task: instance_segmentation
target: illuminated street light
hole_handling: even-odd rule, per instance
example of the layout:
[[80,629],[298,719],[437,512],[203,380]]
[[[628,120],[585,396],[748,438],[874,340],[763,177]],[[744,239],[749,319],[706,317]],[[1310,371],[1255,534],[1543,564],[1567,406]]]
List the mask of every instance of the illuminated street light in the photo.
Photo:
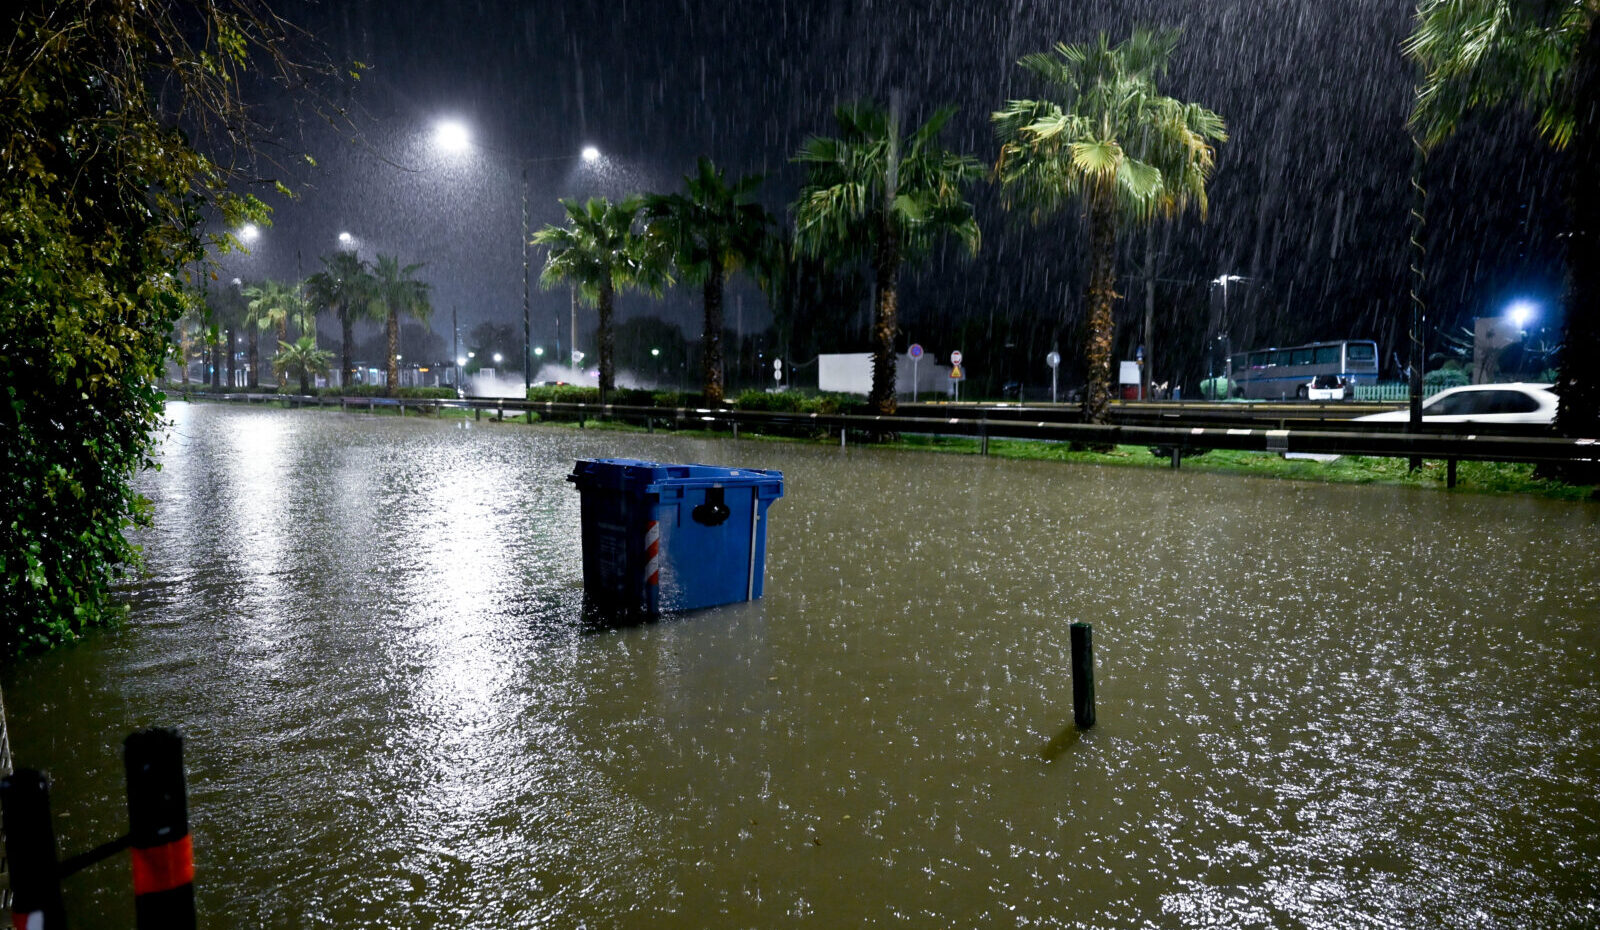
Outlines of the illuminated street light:
[[497,365],[502,361],[502,353],[495,353],[493,357],[494,360]]
[[343,245],[349,245],[354,242],[354,238],[352,234],[347,231],[341,231],[338,235],[339,242]]
[[[523,292],[524,340],[522,353],[525,391],[532,386],[532,373],[529,253],[530,237],[528,201],[529,195],[528,167],[530,163],[569,160],[571,155],[529,157],[514,159],[519,168],[521,188]],[[434,135],[435,143],[440,149],[450,153],[461,153],[474,144],[466,124],[452,120],[436,123]],[[579,157],[586,163],[596,162],[601,156],[600,149],[591,145],[582,149]],[[576,299],[574,295],[573,317],[575,330]],[[557,338],[559,343],[559,320]]]
[[544,350],[542,346],[538,346],[540,347],[535,347],[533,351],[535,356],[542,359],[543,353],[544,355]]
[[470,133],[465,124],[454,120],[446,120],[438,123],[435,128],[435,138],[436,144],[445,151],[455,153],[464,152],[471,144],[471,138]]
[[1536,314],[1538,308],[1536,304],[1529,300],[1524,299],[1515,301],[1507,307],[1507,316],[1514,325],[1520,330],[1525,329],[1528,323]]
[[653,357],[660,357],[660,348],[652,348],[651,353]]
[[239,237],[243,242],[248,243],[253,242],[260,237],[260,229],[256,224],[248,223],[240,228],[239,233]]

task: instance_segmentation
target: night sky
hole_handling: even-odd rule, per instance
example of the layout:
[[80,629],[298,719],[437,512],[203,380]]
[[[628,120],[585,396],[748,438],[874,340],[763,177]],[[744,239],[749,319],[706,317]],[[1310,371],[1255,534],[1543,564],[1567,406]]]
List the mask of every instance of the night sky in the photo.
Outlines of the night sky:
[[[784,219],[802,178],[789,158],[808,134],[829,131],[836,103],[901,90],[914,117],[946,102],[960,108],[946,141],[991,164],[997,151],[988,115],[1006,99],[1040,92],[1014,63],[1023,54],[1108,32],[1118,40],[1137,24],[1184,30],[1164,91],[1211,107],[1226,119],[1231,139],[1220,147],[1209,217],[1189,216],[1154,228],[1156,319],[1172,366],[1203,377],[1203,345],[1222,308],[1213,277],[1233,273],[1249,279],[1229,287],[1228,327],[1235,349],[1324,338],[1375,337],[1385,358],[1399,351],[1407,317],[1410,64],[1400,55],[1411,7],[1395,0],[1043,2],[890,2],[859,0],[459,3],[353,0],[277,7],[320,38],[333,56],[371,65],[362,82],[330,93],[356,105],[358,136],[341,136],[275,98],[265,102],[295,201],[271,197],[276,219],[249,257],[229,259],[225,271],[246,278],[309,274],[348,230],[366,258],[379,251],[422,262],[434,288],[435,330],[448,339],[452,308],[464,333],[483,319],[522,325],[518,165],[529,163],[532,228],[561,219],[556,198],[673,189],[702,153],[733,173],[765,173],[762,201]],[[1432,156],[1427,298],[1437,324],[1457,327],[1523,297],[1542,305],[1538,326],[1555,326],[1561,282],[1559,164],[1519,113],[1484,116]],[[985,244],[975,260],[949,248],[902,276],[903,330],[941,356],[959,346],[974,363],[1006,367],[1009,377],[1048,381],[1041,357],[1055,343],[1072,359],[1086,271],[1081,218],[1068,214],[1036,226],[1000,209],[997,191],[987,184],[974,192]],[[1122,237],[1118,355],[1131,356],[1144,304],[1146,233],[1131,230]],[[533,250],[533,342],[566,341],[567,293],[537,287],[542,252]],[[664,300],[624,298],[620,317],[659,314],[697,335],[698,289],[681,287]],[[761,293],[746,283],[730,292],[729,325],[757,331],[770,320]],[[464,156],[447,156],[431,144],[432,126],[445,117],[468,123],[479,146]],[[865,332],[846,327],[815,347],[866,350]],[[292,167],[298,151],[311,151],[321,164],[314,172]],[[597,166],[575,157],[586,143],[606,153]]]

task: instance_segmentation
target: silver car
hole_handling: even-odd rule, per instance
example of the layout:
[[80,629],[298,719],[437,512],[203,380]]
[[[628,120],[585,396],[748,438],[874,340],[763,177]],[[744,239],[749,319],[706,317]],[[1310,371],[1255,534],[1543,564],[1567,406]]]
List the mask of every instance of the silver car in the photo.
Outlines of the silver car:
[[[1550,425],[1554,423],[1559,400],[1551,384],[1531,383],[1498,383],[1461,386],[1447,389],[1427,398],[1422,405],[1422,418],[1425,423],[1451,423],[1458,422]],[[1354,422],[1376,422],[1403,423],[1409,421],[1409,410],[1403,409],[1354,418]]]

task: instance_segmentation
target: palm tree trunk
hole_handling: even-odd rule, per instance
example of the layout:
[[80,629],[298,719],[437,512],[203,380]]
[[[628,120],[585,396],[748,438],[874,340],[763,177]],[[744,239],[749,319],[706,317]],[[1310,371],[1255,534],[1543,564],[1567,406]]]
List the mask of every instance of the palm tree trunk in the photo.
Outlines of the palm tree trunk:
[[1568,283],[1566,305],[1566,326],[1557,391],[1560,401],[1557,423],[1562,434],[1574,437],[1600,437],[1600,176],[1595,167],[1600,164],[1600,17],[1591,16],[1585,41],[1573,64],[1573,90],[1578,106],[1576,126],[1568,156],[1572,230],[1568,242]]
[[227,346],[227,359],[226,363],[227,377],[227,383],[230,388],[236,384],[236,369],[237,365],[235,348],[236,344],[236,332],[233,327],[229,327],[226,332]]
[[723,269],[719,261],[713,260],[703,286],[704,311],[703,350],[703,386],[704,402],[708,405],[722,404],[724,398],[723,377],[722,331],[723,327]]
[[211,340],[209,348],[210,366],[210,386],[214,389],[219,389],[221,385],[221,351],[220,340]]
[[248,327],[248,386],[253,389],[259,388],[259,327],[250,323]]
[[873,354],[873,372],[869,406],[874,412],[883,415],[893,415],[897,412],[895,340],[898,334],[897,307],[897,279],[901,259],[898,239],[892,230],[886,230],[880,235],[875,262],[877,304],[872,336]]
[[339,314],[341,325],[341,363],[340,384],[341,388],[349,383],[353,372],[352,353],[353,329],[353,322],[350,316],[350,308],[346,305],[340,309]]
[[609,394],[613,391],[615,386],[614,371],[614,334],[612,330],[613,290],[608,280],[602,285],[597,304],[598,325],[599,381],[600,401],[605,403]]
[[387,335],[387,384],[385,393],[389,396],[393,396],[398,385],[399,374],[398,367],[398,340],[399,328],[397,311],[391,309],[387,317],[386,327]]
[[1091,269],[1088,291],[1089,300],[1085,354],[1087,373],[1087,388],[1084,401],[1086,422],[1103,422],[1111,388],[1111,362],[1113,327],[1113,306],[1115,298],[1115,207],[1112,190],[1107,184],[1095,191],[1091,202],[1089,220],[1089,241]]

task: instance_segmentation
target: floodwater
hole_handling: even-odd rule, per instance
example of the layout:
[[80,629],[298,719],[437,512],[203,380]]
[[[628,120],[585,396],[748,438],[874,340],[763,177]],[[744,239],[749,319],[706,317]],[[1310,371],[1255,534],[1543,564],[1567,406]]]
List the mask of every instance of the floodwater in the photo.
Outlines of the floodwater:
[[[132,618],[125,628],[3,671],[17,763],[50,771],[62,853],[76,853],[123,832],[120,739],[136,727],[173,724],[185,730],[202,927],[1595,927],[1600,916],[1600,510],[1595,505],[834,447],[175,404],[161,471],[144,477],[158,525],[142,535],[148,572],[125,588]],[[563,478],[577,457],[620,456],[782,469],[788,494],[770,509],[767,598],[648,625],[597,633],[582,626],[577,494]],[[73,927],[132,926],[125,861],[67,879]],[[1071,727],[1068,623],[1095,624],[1099,726],[1079,736]]]

